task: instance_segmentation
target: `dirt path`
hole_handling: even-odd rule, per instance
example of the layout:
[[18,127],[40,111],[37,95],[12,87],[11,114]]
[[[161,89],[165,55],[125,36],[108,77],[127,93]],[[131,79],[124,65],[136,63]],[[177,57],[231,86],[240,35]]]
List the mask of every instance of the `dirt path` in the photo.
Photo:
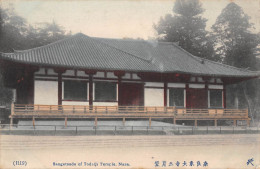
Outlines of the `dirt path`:
[[[80,168],[256,168],[257,165],[260,165],[260,135],[209,135],[163,136],[26,136],[0,135],[0,168]],[[54,166],[53,163],[68,163],[76,166]],[[247,161],[253,157],[252,164],[247,165]],[[208,164],[208,166],[203,167],[205,160]],[[194,166],[190,166],[190,161],[194,162]],[[22,164],[25,160],[27,166],[18,164]],[[187,166],[183,166],[184,161],[187,162]],[[199,160],[202,166],[197,166]],[[180,161],[180,166],[175,165]],[[154,164],[158,162],[158,167]],[[23,161],[17,163],[16,161]]]

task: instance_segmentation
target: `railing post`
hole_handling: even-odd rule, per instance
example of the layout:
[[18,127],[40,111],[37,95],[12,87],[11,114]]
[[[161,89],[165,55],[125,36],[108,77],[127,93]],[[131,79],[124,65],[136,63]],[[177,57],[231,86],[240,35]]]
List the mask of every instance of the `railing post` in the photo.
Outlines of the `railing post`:
[[123,126],[125,126],[125,117],[123,117]]
[[95,118],[95,128],[97,126],[97,122],[98,118],[96,116]]
[[34,129],[35,127],[35,119],[34,115],[32,119],[33,125]]
[[196,128],[197,126],[197,120],[195,120],[194,125]]
[[10,116],[10,124],[9,128],[11,131],[13,124],[13,118],[14,117]]
[[25,107],[25,111],[28,115],[28,109],[26,104]]
[[217,127],[217,119],[215,119],[214,122],[215,127]]
[[236,124],[237,120],[233,120],[233,126],[234,126],[238,125]]
[[67,127],[67,117],[65,117],[65,127]]
[[247,120],[247,127],[251,126],[250,125],[250,120]]
[[15,113],[15,107],[13,102],[11,105],[11,115],[14,115]]
[[11,106],[11,111],[10,120],[10,124],[9,128],[11,131],[13,124],[13,115],[15,114],[14,110],[15,112],[14,107],[14,103],[12,103]]
[[149,117],[149,127],[151,127],[151,117]]

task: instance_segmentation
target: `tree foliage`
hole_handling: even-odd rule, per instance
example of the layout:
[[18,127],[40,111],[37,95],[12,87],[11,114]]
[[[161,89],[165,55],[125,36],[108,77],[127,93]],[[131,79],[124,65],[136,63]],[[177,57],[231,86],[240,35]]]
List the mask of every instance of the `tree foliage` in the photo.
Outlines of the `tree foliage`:
[[250,17],[246,14],[244,12],[241,7],[233,2],[231,2],[223,9],[221,13],[218,17],[215,24],[212,27],[214,35],[216,51],[217,55],[218,55],[222,58],[224,63],[234,66],[242,68],[248,68],[255,69],[256,58],[253,53],[253,49],[257,46],[258,42],[255,34],[251,33],[250,29],[252,29],[253,24],[249,22]]
[[[52,23],[45,23],[38,25],[33,26],[28,24],[26,20],[16,14],[12,8],[4,9],[0,7],[0,52],[14,52],[14,50],[21,50],[28,49],[48,44],[55,41],[62,39],[67,36],[70,36],[64,30],[64,29],[53,21]],[[12,94],[11,90],[5,88],[1,76],[2,71],[0,74],[0,102],[6,102],[6,103],[10,102],[12,98]]]
[[[221,57],[224,63],[233,66],[247,69],[256,70],[256,59],[254,51],[259,42],[258,36],[250,31],[253,29],[253,25],[250,21],[250,17],[246,14],[244,12],[242,8],[233,2],[231,2],[223,9],[221,13],[218,17],[215,23],[212,27],[213,32],[213,36],[215,40],[215,44],[216,54]],[[228,103],[230,107],[241,108],[249,108],[250,115],[253,120],[257,115],[257,106],[259,103],[259,97],[257,94],[259,90],[257,86],[258,84],[257,80],[253,80],[249,81],[246,81],[242,83],[229,86],[227,94],[229,99],[228,98]]]
[[27,21],[23,18],[17,15],[12,8],[10,9],[11,8],[6,9],[0,8],[0,12],[2,17],[0,29],[1,33],[0,46],[0,51],[3,52],[13,52],[13,49],[18,50],[22,50],[36,47],[48,44],[64,38],[70,34],[66,34],[65,30],[63,28],[53,21],[52,23],[43,23],[33,26],[27,23]]
[[174,15],[168,13],[165,17],[161,18],[157,25],[154,25],[154,27],[157,32],[159,36],[159,40],[167,41],[172,42],[178,42],[181,47],[189,52],[194,55],[204,58],[212,59],[217,60],[213,56],[214,51],[213,44],[210,37],[208,32],[205,29],[207,20],[202,17],[204,10],[201,3],[197,0],[176,0],[174,5],[173,10]]

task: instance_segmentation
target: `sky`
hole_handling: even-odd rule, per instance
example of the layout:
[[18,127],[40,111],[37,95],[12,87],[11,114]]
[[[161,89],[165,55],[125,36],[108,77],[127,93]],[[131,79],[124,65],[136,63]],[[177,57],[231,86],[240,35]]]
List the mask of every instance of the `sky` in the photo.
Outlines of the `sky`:
[[[74,34],[80,32],[89,36],[109,38],[131,38],[154,39],[157,35],[152,25],[158,23],[159,19],[167,14],[172,12],[173,5],[175,0],[1,0],[1,7],[8,8],[12,5],[16,13],[26,19],[29,24],[36,25],[45,22],[54,22],[61,26],[67,31],[71,31]],[[207,25],[207,31],[215,23],[216,19],[226,5],[232,1],[230,0],[201,0],[205,11],[203,15],[208,20]],[[255,32],[260,32],[260,0],[232,0],[243,8],[244,12],[248,14],[251,18],[251,22],[255,23]]]

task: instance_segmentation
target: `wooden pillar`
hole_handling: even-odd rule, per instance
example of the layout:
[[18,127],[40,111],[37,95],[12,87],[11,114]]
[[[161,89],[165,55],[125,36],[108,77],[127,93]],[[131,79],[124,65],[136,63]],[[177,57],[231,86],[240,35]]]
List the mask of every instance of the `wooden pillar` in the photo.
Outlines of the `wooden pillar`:
[[122,82],[121,83],[122,80],[121,76],[118,76],[118,92],[117,90],[118,94],[118,106],[122,105],[122,99],[121,94],[122,88],[121,90],[122,86],[122,83],[121,85]]
[[13,118],[14,117],[10,116],[10,124],[9,128],[12,129],[13,123]]
[[89,92],[88,90],[89,94],[89,106],[93,106],[93,77],[96,73],[96,71],[92,70],[86,70],[85,72],[89,77]]
[[217,127],[217,119],[215,119],[214,122],[215,127]]
[[188,105],[188,101],[189,97],[188,99],[187,95],[189,88],[189,84],[186,83],[185,86],[185,92],[186,90],[185,95],[186,93],[185,98],[185,106],[186,108],[191,105]]
[[67,127],[67,117],[65,117],[65,127]]
[[62,73],[65,73],[67,71],[64,69],[54,69],[54,72],[57,73],[58,73],[58,105],[62,105]]
[[237,126],[237,120],[233,120],[233,126]]
[[99,118],[95,117],[95,126],[97,126],[97,123],[98,119]]
[[247,125],[249,128],[250,124],[250,120],[247,120]]
[[197,127],[197,120],[194,121],[194,126]]
[[223,103],[221,104],[223,104],[223,108],[226,108],[226,87],[224,83],[223,88],[223,98],[222,99]]
[[122,86],[122,76],[126,75],[125,74],[125,72],[123,71],[116,71],[115,70],[114,75],[118,77],[118,106],[122,105],[122,98],[121,94],[122,88],[121,90]]
[[149,119],[149,127],[151,127],[151,116]]
[[125,118],[123,118],[123,126],[125,126]]
[[35,119],[34,115],[32,119],[33,125],[34,128],[35,126]]
[[62,105],[62,73],[59,72],[58,75],[58,105]]
[[164,82],[164,107],[167,107],[167,101],[168,103],[167,98],[167,82]]
[[93,75],[91,74],[89,74],[89,106],[93,106]]
[[176,118],[174,116],[173,120],[173,124],[176,124]]
[[209,104],[210,100],[208,99],[211,99],[207,96],[210,96],[208,94],[209,90],[208,86],[208,82],[206,80],[205,87],[206,93],[206,97],[207,107],[210,108],[210,104],[209,106],[210,102]]

